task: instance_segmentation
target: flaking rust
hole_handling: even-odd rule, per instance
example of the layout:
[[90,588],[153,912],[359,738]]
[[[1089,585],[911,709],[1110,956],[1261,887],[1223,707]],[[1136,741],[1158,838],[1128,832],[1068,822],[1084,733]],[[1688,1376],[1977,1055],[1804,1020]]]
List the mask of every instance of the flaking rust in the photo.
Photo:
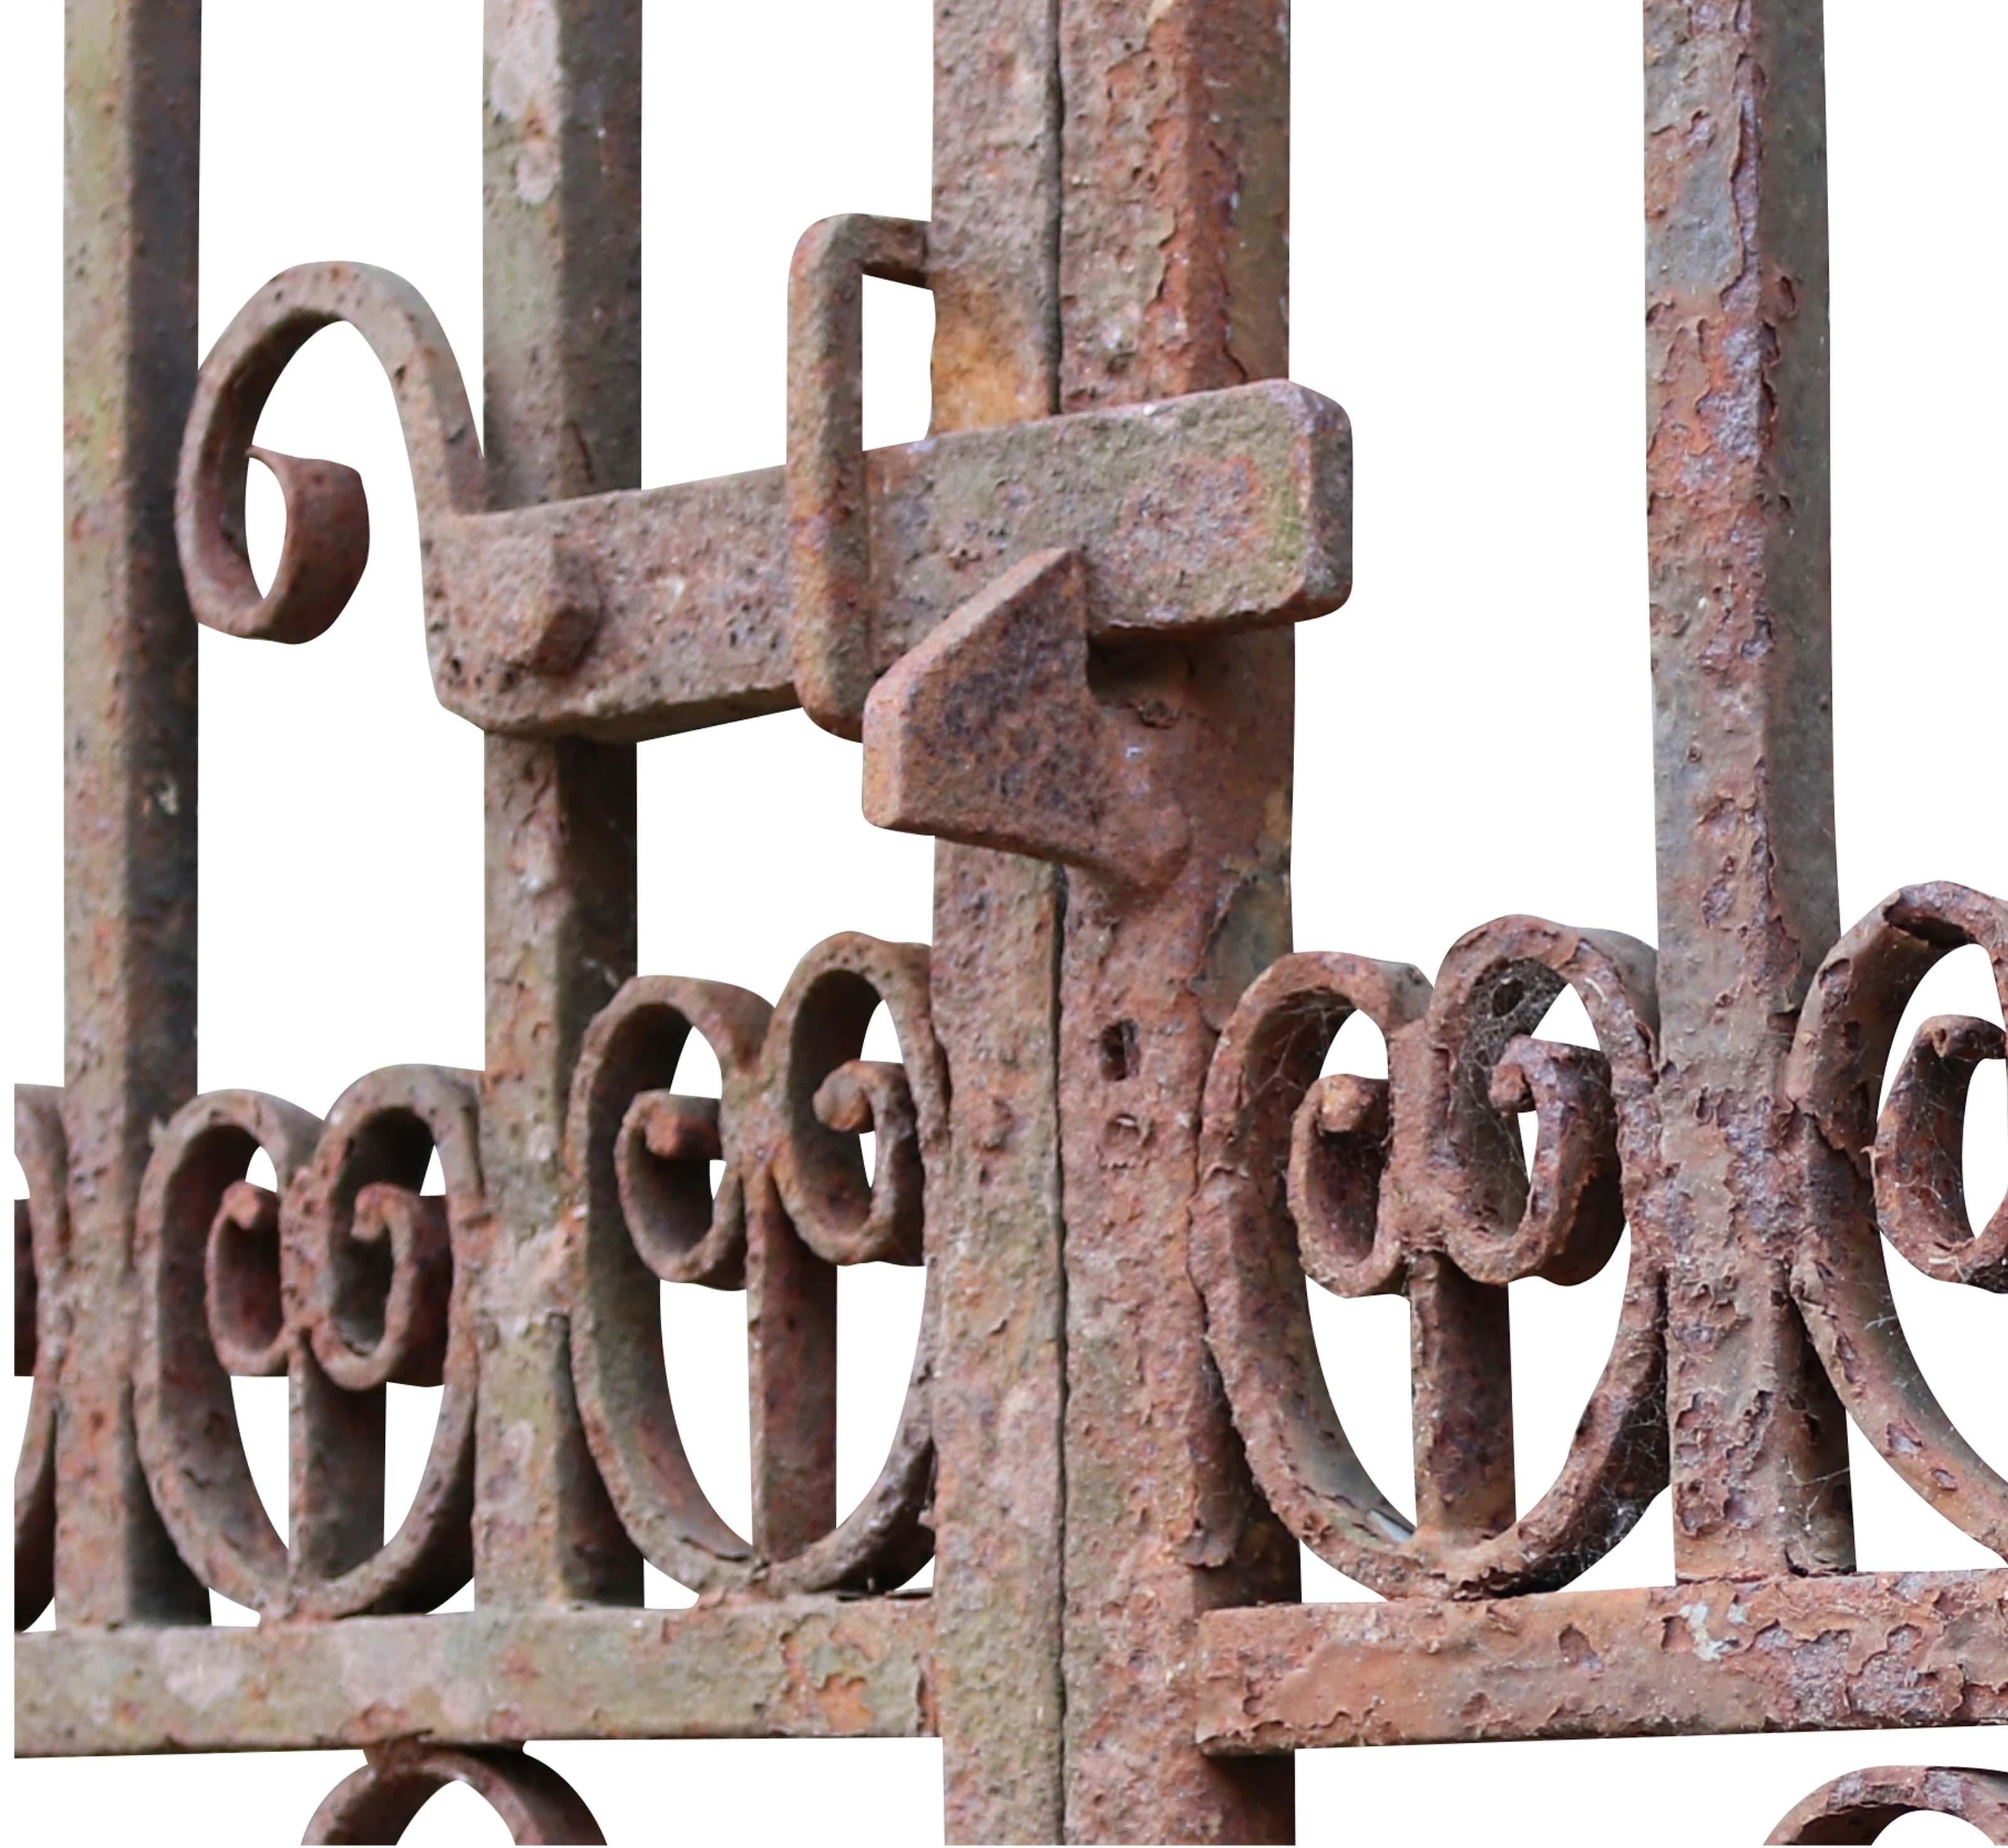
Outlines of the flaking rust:
[[1401,1599],[1388,1604],[1218,1612],[1204,1620],[1200,1735],[1209,1749],[1235,1754],[1326,1746],[1999,1724],[2008,1722],[2008,1573],[1999,1571],[1690,1583],[1644,1590],[1546,1593],[1504,1601]]
[[[16,1494],[16,1749],[24,1754],[362,1747],[368,1761],[323,1802],[315,1842],[394,1839],[435,1790],[473,1788],[523,1843],[601,1838],[581,1797],[522,1745],[532,1739],[939,1736],[957,1842],[1288,1840],[1294,1825],[1289,1753],[1343,1745],[2008,1723],[2008,1571],[1854,1571],[1844,1416],[1967,1536],[2008,1549],[2008,1481],[1962,1435],[1912,1354],[1890,1291],[1883,1246],[1942,1281],[2008,1291],[2008,1208],[1974,1232],[1965,1203],[1964,1115],[1994,1020],[1946,1016],[1896,1037],[1918,983],[1942,957],[1979,945],[2008,998],[2008,907],[1949,883],[1903,889],[1843,937],[1835,898],[1828,606],[1826,140],[1819,0],[1646,0],[1648,456],[1661,941],[1507,917],[1450,951],[1433,981],[1405,963],[1291,949],[1292,625],[1338,608],[1351,588],[1352,434],[1344,411],[1287,380],[1288,11],[1278,0],[935,0],[935,200],[925,222],[843,215],[810,228],[790,283],[785,461],[754,474],[640,488],[640,0],[493,0],[486,13],[484,422],[410,284],[352,263],[285,270],[257,292],[198,372],[194,350],[197,0],[69,0],[67,1058],[61,1090],[22,1087],[16,1369],[34,1380]],[[355,474],[257,445],[264,404],[320,327],[357,327],[384,366],[405,439],[422,538],[422,622],[441,703],[486,734],[487,1026],[483,1070],[394,1066],[359,1080],[324,1119],[236,1090],[193,1095],[195,627],[306,645],[338,617],[369,542]],[[794,705],[860,742],[868,817],[938,843],[931,945],[841,934],[811,949],[772,998],[636,965],[633,744]],[[1557,1480],[1530,1501],[1514,1478],[1509,1290],[1582,1284],[1628,1245],[1621,1308]],[[750,1531],[736,1532],[698,1483],[666,1380],[659,1292],[744,1292],[752,1431]],[[837,1275],[891,1263],[926,1270],[924,1305],[898,1426],[871,1489],[841,1510],[836,1485]],[[1311,1284],[1411,1311],[1416,1518],[1406,1517],[1349,1440],[1324,1377],[1309,1316]],[[1780,1842],[1864,1840],[1918,1810],[2008,1839],[2008,1782],[1998,1771],[1883,1767],[1815,1793],[1777,1826]],[[934,297],[933,424],[920,442],[862,447],[862,282],[898,281]],[[234,1377],[285,1376],[290,1389],[288,1531],[282,1539],[251,1479]],[[384,1535],[383,1440],[393,1384],[440,1390],[424,1475],[408,1514]],[[1570,1586],[1671,1487],[1677,1582],[1624,1592]],[[246,470],[257,461],[282,490],[287,528],[262,588],[245,544]],[[1296,1602],[1298,1544],[1381,1595],[1380,1602]],[[1367,1016],[1388,1048],[1388,1076],[1326,1071],[1339,1030]],[[645,1609],[644,1560],[699,1595],[688,1609]],[[1580,998],[1595,1047],[1544,1040],[1565,991]],[[716,1056],[719,1094],[676,1088],[692,1036]],[[255,1627],[210,1627],[207,1595],[259,1613]]]
[[1874,1841],[1893,1822],[1905,1814],[1931,1814],[1952,1816],[1969,1823],[1989,1843],[2008,1843],[2008,1774],[1972,1768],[1883,1766],[1847,1774],[1814,1793],[1786,1816],[1768,1839],[1773,1844],[1866,1843]]

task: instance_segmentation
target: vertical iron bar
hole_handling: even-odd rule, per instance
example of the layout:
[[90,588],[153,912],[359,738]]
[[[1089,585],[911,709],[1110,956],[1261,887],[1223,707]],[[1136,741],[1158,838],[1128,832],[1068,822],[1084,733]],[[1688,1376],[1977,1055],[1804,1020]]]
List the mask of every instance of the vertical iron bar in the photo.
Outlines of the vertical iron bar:
[[1510,1313],[1507,1288],[1470,1281],[1444,1253],[1426,1253],[1410,1261],[1405,1287],[1410,1313],[1412,1448],[1417,1525],[1419,1532],[1471,1542],[1496,1535],[1513,1525],[1516,1512]]
[[[1061,1115],[1066,1224],[1066,1836],[1087,1841],[1289,1840],[1293,1826],[1293,1768],[1288,1759],[1207,1760],[1195,1748],[1192,1677],[1201,1611],[1296,1595],[1296,1549],[1253,1489],[1210,1358],[1185,1256],[1204,1079],[1216,1037],[1246,983],[1287,948],[1294,648],[1288,631],[1111,652],[1093,670],[1098,691],[1130,754],[1190,823],[1191,850],[1168,887],[1142,894],[1078,871],[1069,877],[1061,978]],[[1064,134],[1061,242],[1062,408],[1119,405],[1283,375],[1287,369],[1288,12],[1280,0],[1060,0]]]
[[[951,1170],[944,1195],[929,1196],[942,1327],[932,1412],[937,1458],[936,1676],[943,1747],[946,1839],[951,1842],[1055,1842],[1065,1826],[1061,1654],[1064,1302],[1058,1113],[1058,958],[1064,886],[1060,869],[1040,861],[945,842],[937,844],[931,1003],[951,1076]],[[939,432],[1049,416],[1058,406],[1059,58],[1055,0],[937,0],[935,19],[935,168],[928,279],[935,299],[934,426]]]
[[309,1352],[295,1351],[288,1369],[288,1560],[296,1585],[332,1578],[362,1564],[380,1549],[384,1538],[384,1470],[388,1389],[382,1386],[360,1394],[345,1390],[326,1376]]
[[748,1193],[747,1285],[753,1544],[767,1558],[785,1558],[804,1550],[836,1525],[837,1269],[810,1250],[797,1235],[779,1200],[771,1175],[761,1175]]
[[1822,0],[1648,0],[1646,13],[1649,472],[1665,1145],[1674,1185],[1669,1314],[1670,1400],[1677,1570],[1685,1578],[1845,1571],[1853,1554],[1843,1413],[1808,1343],[1785,1283],[1804,1182],[1782,1090],[1782,1068],[1812,973],[1838,932],[1832,762],[1826,147]]
[[[568,1323],[555,1291],[561,1140],[571,1073],[584,1029],[635,964],[635,768],[633,747],[490,737],[486,741],[487,1031],[481,1130],[484,1181],[494,1224],[481,1288],[475,1571],[481,1601],[640,1600],[640,1565],[602,1486],[580,1428],[570,1376]],[[500,0],[486,9],[484,129],[485,435],[491,505],[504,508],[639,485],[641,0],[564,0],[536,5]]]
[[65,1128],[72,1244],[58,1421],[57,1620],[65,1626],[207,1620],[207,1595],[182,1564],[155,1514],[137,1456],[130,1382],[135,1299],[131,1260],[134,1214],[152,1132],[195,1089],[196,905],[196,648],[175,549],[174,496],[177,456],[195,379],[201,16],[199,0],[70,0],[66,15],[65,451]]

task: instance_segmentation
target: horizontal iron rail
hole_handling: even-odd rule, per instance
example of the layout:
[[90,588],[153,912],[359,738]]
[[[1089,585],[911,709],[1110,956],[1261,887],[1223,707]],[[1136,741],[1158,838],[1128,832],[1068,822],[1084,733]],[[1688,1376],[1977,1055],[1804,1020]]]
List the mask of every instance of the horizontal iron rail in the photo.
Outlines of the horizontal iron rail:
[[235,1627],[164,1627],[19,1635],[15,1642],[15,1752],[23,1757],[352,1747],[424,1737],[479,1746],[566,1738],[918,1737],[936,1731],[929,1670],[935,1629],[931,1599],[922,1596],[854,1600],[812,1597],[663,1609],[547,1607]]
[[1476,1602],[1438,1600],[1239,1608],[1202,1617],[1197,1732],[1204,1750],[1226,1756],[1338,1746],[1952,1726],[2008,1723],[2008,1571],[1707,1581],[1636,1589],[1558,1592]]

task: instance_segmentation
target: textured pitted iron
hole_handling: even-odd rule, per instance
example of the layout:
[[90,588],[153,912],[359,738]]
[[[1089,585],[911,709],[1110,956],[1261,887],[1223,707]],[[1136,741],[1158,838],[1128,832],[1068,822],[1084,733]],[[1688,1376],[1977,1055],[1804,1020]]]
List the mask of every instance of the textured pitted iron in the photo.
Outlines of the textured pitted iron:
[[[2008,909],[1949,884],[1909,887],[1840,935],[1833,846],[1822,15],[1819,0],[1646,0],[1648,454],[1660,942],[1510,916],[1419,971],[1325,952],[1293,952],[1289,909],[1292,625],[1336,610],[1351,588],[1352,447],[1339,406],[1285,380],[1289,216],[1288,9],[1274,0],[935,0],[935,200],[927,223],[845,215],[812,228],[790,290],[785,462],[716,481],[640,489],[640,0],[490,5],[485,59],[486,429],[478,434],[458,365],[410,284],[353,263],[288,269],[250,299],[199,369],[194,345],[199,0],[69,0],[66,1082],[22,1089],[16,1125],[16,1369],[34,1380],[16,1481],[16,1748],[30,1754],[362,1747],[307,1827],[309,1842],[393,1838],[449,1782],[472,1786],[520,1842],[597,1840],[578,1794],[525,1754],[529,1739],[940,1735],[949,1839],[963,1842],[1288,1840],[1294,1832],[1289,1754],[1356,1744],[2008,1723],[2008,1570],[1858,1574],[1843,1420],[1851,1415],[1899,1476],[1976,1542],[2008,1549],[2008,1486],[1927,1384],[1890,1288],[1885,1242],[1925,1274],[2008,1291],[2008,1209],[1971,1228],[1963,1130],[1975,1072],[2005,1055],[1999,1024],[1963,1016],[1899,1025],[1926,971],[1977,944],[2008,999]],[[369,539],[359,479],[341,464],[283,457],[256,441],[274,387],[314,332],[355,327],[391,379],[416,499],[421,613],[440,700],[486,733],[487,1040],[479,1072],[391,1067],[359,1080],[325,1120],[242,1090],[194,1094],[194,630],[309,645],[340,617]],[[931,945],[851,935],[814,948],[774,1004],[739,988],[636,970],[634,744],[794,705],[861,744],[868,818],[939,843]],[[1522,1512],[1513,1468],[1509,1288],[1583,1283],[1629,1240],[1621,1309],[1601,1375],[1555,1482]],[[741,1535],[717,1513],[688,1458],[663,1352],[662,1287],[744,1291],[752,1433],[752,1523]],[[874,1484],[840,1520],[836,1461],[836,1275],[847,1265],[924,1267],[924,1309],[897,1432]],[[1349,1297],[1400,1293],[1411,1327],[1416,1518],[1404,1516],[1362,1468],[1332,1405],[1311,1331],[1312,1284]],[[931,292],[934,419],[928,436],[868,453],[862,444],[862,283],[889,277]],[[1778,1841],[1869,1840],[1920,1809],[2006,1839],[1999,1772],[1886,1767],[1808,1797]],[[282,1540],[253,1487],[236,1421],[234,1376],[289,1381],[288,1532]],[[383,1535],[384,1407],[392,1383],[440,1389],[435,1429],[410,1513]],[[1638,1591],[1570,1587],[1670,1486],[1677,1581]],[[286,539],[268,588],[246,549],[245,473],[254,459],[283,491]],[[1297,1602],[1298,1541],[1384,1601]],[[1388,1044],[1385,1080],[1324,1069],[1355,1012]],[[645,1609],[643,1561],[702,1595],[692,1608]],[[1594,1048],[1541,1037],[1564,990],[1580,998]],[[676,1089],[693,1034],[721,1074],[719,1096]],[[214,1590],[258,1613],[256,1627],[212,1627]],[[894,1061],[865,1058],[882,1005],[898,1039]]]

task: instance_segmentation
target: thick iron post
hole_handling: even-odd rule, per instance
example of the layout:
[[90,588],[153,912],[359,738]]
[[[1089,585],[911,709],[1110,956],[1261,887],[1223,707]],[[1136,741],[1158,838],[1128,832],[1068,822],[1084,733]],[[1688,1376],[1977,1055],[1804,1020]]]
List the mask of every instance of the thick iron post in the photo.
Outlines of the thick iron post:
[[196,1077],[196,647],[175,549],[175,465],[196,372],[200,23],[199,0],[70,0],[66,18],[65,456],[65,1125],[72,1250],[58,1323],[65,1330],[58,1414],[55,1615],[65,1627],[207,1620],[208,1603],[158,1521],[138,1459],[132,1405],[133,1217],[153,1129],[194,1092]]
[[[944,1748],[946,1832],[949,1842],[1055,1842],[1064,1828],[1061,1655],[1064,1303],[1058,1115],[1058,966],[1064,875],[1043,861],[942,841],[936,850],[932,1014],[951,1075],[951,1137],[947,1196],[930,1194],[942,1325],[932,1415],[937,1455],[936,1677]],[[1059,185],[1059,57],[1052,0],[936,0],[934,193],[928,274],[935,304],[934,427],[942,432],[1042,418],[1057,408]]]
[[[1061,1090],[1067,1291],[1066,1725],[1068,1839],[1091,1841],[1289,1840],[1294,1772],[1287,1760],[1209,1761],[1193,1744],[1197,1618],[1204,1609],[1295,1595],[1296,1550],[1253,1489],[1204,1342],[1201,1306],[1186,1264],[1203,1087],[1215,1039],[1245,985],[1288,947],[1293,645],[1288,631],[1109,652],[1091,673],[1126,755],[1190,829],[1186,850],[1168,880],[1146,891],[1087,872],[1069,876],[1061,981]],[[1284,376],[1287,368],[1288,16],[1274,0],[1062,0],[1062,408],[1073,412]]]
[[[483,1174],[493,1225],[479,1309],[480,1380],[475,1559],[477,1596],[483,1601],[640,1600],[640,1564],[602,1487],[578,1422],[570,1371],[568,1325],[557,1292],[561,1143],[571,1074],[585,1026],[635,967],[635,775],[634,749],[578,740],[530,741],[491,736],[486,741],[487,1058],[481,1112]],[[492,0],[486,12],[484,193],[485,435],[491,506],[508,507],[639,485],[641,0]],[[579,613],[527,610],[528,624]]]
[[1649,479],[1665,1150],[1672,1178],[1669,1402],[1677,1567],[1683,1578],[1845,1571],[1853,1560],[1844,1415],[1810,1348],[1786,1283],[1804,1182],[1781,1078],[1809,977],[1838,932],[1832,761],[1826,148],[1822,0],[1649,0],[1646,9]]

